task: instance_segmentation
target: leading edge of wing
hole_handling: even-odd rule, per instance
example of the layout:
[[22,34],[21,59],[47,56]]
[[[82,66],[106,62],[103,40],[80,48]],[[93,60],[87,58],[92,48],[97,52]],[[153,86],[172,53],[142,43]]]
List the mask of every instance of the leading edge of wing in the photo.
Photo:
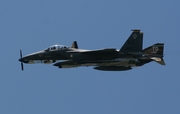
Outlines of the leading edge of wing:
[[103,53],[114,53],[119,52],[114,48],[106,48],[108,49],[104,49],[92,50],[80,52],[82,54],[97,54],[100,53],[98,54]]
[[114,48],[107,48],[105,49],[90,50],[84,50],[80,49],[71,51],[66,51],[68,52],[73,53],[77,52],[76,53],[78,52],[82,54],[92,54],[90,53],[95,54],[99,53],[112,52],[119,52]]

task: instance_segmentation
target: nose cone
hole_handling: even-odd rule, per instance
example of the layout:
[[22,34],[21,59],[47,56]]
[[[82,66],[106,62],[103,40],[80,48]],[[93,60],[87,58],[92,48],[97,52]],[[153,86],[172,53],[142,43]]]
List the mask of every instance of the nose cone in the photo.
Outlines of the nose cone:
[[28,59],[22,58],[20,58],[19,61],[24,63],[28,63]]
[[42,59],[43,53],[43,51],[39,51],[39,52],[32,53],[25,56],[19,59],[19,61],[25,63],[29,63],[31,61],[38,60]]
[[20,58],[19,61],[22,62],[23,62],[23,58]]

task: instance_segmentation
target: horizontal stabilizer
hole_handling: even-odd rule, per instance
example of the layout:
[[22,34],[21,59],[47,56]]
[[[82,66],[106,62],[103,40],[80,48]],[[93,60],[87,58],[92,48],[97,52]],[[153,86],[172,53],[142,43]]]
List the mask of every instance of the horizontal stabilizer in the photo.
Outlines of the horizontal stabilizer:
[[156,57],[152,57],[151,59],[155,61],[161,61],[163,59]]
[[156,54],[161,55],[163,56],[164,47],[164,43],[157,43],[153,45],[148,47],[143,50],[143,53],[150,55],[158,55]]
[[164,60],[162,59],[164,58],[152,57],[151,59],[158,63],[162,65],[166,65]]
[[165,63],[163,59],[164,45],[164,43],[157,43],[153,45],[148,47],[143,50],[143,53],[149,56],[151,60],[152,60],[162,65],[165,65]]

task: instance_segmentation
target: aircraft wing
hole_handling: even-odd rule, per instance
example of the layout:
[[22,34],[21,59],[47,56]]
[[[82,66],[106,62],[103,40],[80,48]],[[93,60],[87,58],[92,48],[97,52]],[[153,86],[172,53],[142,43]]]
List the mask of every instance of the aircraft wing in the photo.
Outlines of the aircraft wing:
[[79,53],[80,55],[88,60],[91,60],[89,59],[94,60],[107,60],[116,58],[118,53],[119,53],[116,49],[112,48],[108,48],[110,49],[106,49],[92,50],[79,50],[67,51],[67,53]]
[[104,53],[110,53],[108,52],[112,53],[116,53],[117,52],[116,49],[112,48],[108,48],[106,49],[102,49],[96,50],[92,50],[81,52],[83,54],[91,54]]
[[54,66],[56,66],[60,68],[70,68],[82,66],[92,66],[95,64],[91,63],[91,64],[86,61],[85,63],[85,61],[81,62],[80,62],[73,60],[69,60],[65,61],[61,61],[54,64]]
[[108,63],[108,61],[80,61],[82,60],[78,61],[72,60],[69,60],[65,61],[61,61],[54,64],[54,66],[56,66],[60,68],[70,68],[82,66],[94,66],[98,64],[104,63],[104,62]]
[[66,51],[71,53],[76,52],[77,53],[78,52],[82,54],[91,54],[104,53],[112,52],[117,53],[117,50],[114,48],[108,48],[106,49],[91,50],[79,50],[81,49],[70,51]]
[[127,61],[122,61],[121,64],[123,66],[118,66],[121,65],[116,63],[113,61],[109,61],[111,60],[105,61],[106,60],[102,61],[79,61],[79,62],[72,60],[67,60],[69,61],[65,61],[59,62],[54,64],[54,66],[56,66],[60,68],[71,68],[83,66],[96,66],[93,68],[97,70],[110,71],[122,71],[129,70],[133,69],[129,66],[125,66],[123,65],[127,65]]
[[80,60],[68,60],[66,61],[61,61],[54,64],[54,66],[56,66],[60,68],[70,68],[82,66],[128,66],[126,65],[130,62],[129,61],[125,60],[120,60],[122,61],[116,60],[99,60],[95,61],[97,60],[92,61]]

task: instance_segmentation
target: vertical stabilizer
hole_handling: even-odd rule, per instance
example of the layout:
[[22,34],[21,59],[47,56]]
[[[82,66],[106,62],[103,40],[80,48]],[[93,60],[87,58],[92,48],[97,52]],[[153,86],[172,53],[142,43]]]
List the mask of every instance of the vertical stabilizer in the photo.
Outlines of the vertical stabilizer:
[[78,49],[78,45],[76,41],[75,40],[72,44],[71,48],[73,48]]
[[144,33],[140,32],[140,30],[132,30],[133,32],[132,33],[121,48],[120,51],[121,52],[141,52],[142,51],[143,39],[143,34]]

